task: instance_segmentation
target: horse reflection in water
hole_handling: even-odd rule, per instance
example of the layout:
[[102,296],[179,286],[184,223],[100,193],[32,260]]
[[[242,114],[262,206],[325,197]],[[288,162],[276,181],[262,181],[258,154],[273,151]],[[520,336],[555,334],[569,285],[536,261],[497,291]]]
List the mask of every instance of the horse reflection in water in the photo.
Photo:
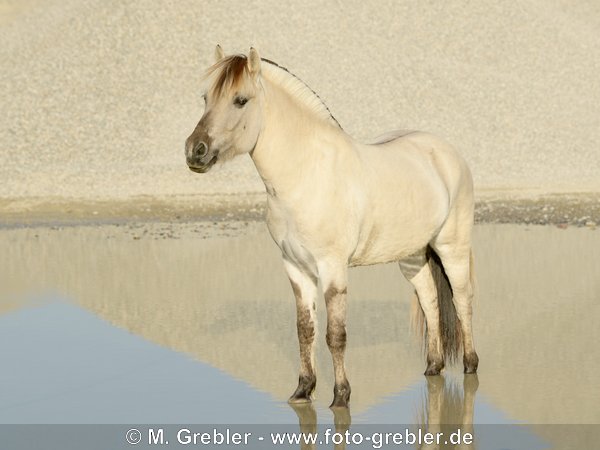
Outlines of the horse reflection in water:
[[[462,394],[457,385],[450,380],[446,380],[443,376],[427,378],[427,391],[424,408],[419,415],[418,426],[425,431],[433,434],[442,433],[446,438],[459,429],[462,435],[469,433],[473,437],[473,422],[475,397],[479,384],[477,374],[464,374]],[[467,444],[460,442],[456,444],[424,444],[418,448],[431,450],[448,448],[459,449],[467,448],[472,449],[477,448],[472,444]]]
[[[319,435],[317,414],[315,409],[311,403],[290,403],[290,405],[295,412],[299,420],[300,433],[307,436],[312,436]],[[334,416],[335,433],[340,436],[343,436],[350,431],[351,419],[349,408],[332,408]],[[332,444],[334,449],[338,450],[342,450],[346,449],[346,438],[340,442],[336,439]],[[313,443],[308,443],[305,441],[301,441],[300,446],[300,450],[309,450],[316,449],[317,445]],[[324,438],[321,435],[319,439]]]
[[192,134],[186,139],[185,152],[187,165],[193,172],[206,173],[214,164],[246,153],[250,155],[265,185],[267,196],[267,224],[272,237],[282,252],[283,262],[296,299],[298,337],[300,346],[300,366],[298,384],[289,401],[293,403],[309,402],[316,385],[314,346],[318,281],[322,285],[327,313],[326,341],[332,356],[335,380],[332,407],[347,407],[351,391],[344,364],[346,344],[346,307],[348,267],[396,262],[416,291],[418,302],[415,313],[425,325],[424,340],[427,351],[426,375],[435,376],[462,352],[465,373],[476,373],[479,360],[473,342],[472,329],[473,265],[471,247],[474,205],[472,176],[466,162],[450,145],[429,133],[396,131],[383,135],[372,144],[360,143],[344,132],[322,101],[311,89],[281,66],[260,57],[254,48],[246,55],[225,56],[217,46],[216,62],[209,70],[210,87],[204,95],[206,110]]
[[[456,449],[477,449],[477,444],[474,438],[468,445],[463,441],[452,443],[446,440],[459,429],[462,437],[467,433],[474,437],[473,422],[475,397],[479,384],[477,374],[465,374],[463,380],[463,387],[462,392],[457,383],[447,379],[443,376],[427,377],[426,388],[423,400],[418,409],[415,427],[408,427],[413,433],[417,434],[417,428],[434,436],[438,433],[443,433],[444,438],[441,443],[434,442],[430,444],[422,443],[415,443],[413,448],[431,450]],[[358,425],[356,431],[352,429],[350,412],[348,408],[333,408],[335,430],[338,436],[337,440],[330,443],[329,447],[338,450],[345,450],[348,445],[353,448],[372,448],[382,442],[381,448],[387,448],[383,438],[376,442],[372,438],[369,442],[363,439],[362,446],[353,445],[351,440],[344,439],[340,441],[341,436],[350,436],[354,433],[361,433],[362,438],[370,436],[374,433],[395,433],[402,432],[402,427],[409,426],[405,424],[398,426],[382,425]],[[300,433],[313,436],[318,435],[319,439],[323,440],[323,429],[319,430],[316,410],[311,403],[296,404],[291,405],[299,420],[299,427]],[[318,448],[316,444],[301,441],[300,450],[310,450]]]

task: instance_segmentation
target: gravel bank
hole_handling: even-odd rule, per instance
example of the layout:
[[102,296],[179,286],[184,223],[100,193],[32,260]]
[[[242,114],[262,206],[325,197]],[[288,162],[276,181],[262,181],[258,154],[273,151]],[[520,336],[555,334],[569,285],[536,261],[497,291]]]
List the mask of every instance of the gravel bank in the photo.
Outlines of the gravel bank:
[[[49,202],[45,199],[35,202],[0,202],[0,228],[20,226],[61,225],[156,222],[175,223],[227,223],[232,221],[251,222],[263,222],[265,217],[265,195],[222,195],[188,198],[159,199],[147,197],[117,201],[78,201],[59,199]],[[476,203],[475,214],[476,223],[555,225],[561,228],[572,226],[594,229],[600,224],[600,200],[596,194],[585,195],[575,194],[573,195],[558,195],[535,198],[487,198]]]

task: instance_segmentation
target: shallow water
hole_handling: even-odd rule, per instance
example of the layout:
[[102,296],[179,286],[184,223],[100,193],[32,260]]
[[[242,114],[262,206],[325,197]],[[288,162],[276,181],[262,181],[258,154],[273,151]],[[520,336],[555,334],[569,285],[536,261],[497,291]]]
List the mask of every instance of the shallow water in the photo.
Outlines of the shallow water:
[[[141,423],[296,424],[316,416],[319,424],[333,424],[334,414],[327,408],[332,397],[332,369],[328,351],[324,343],[324,307],[320,304],[317,369],[319,380],[313,409],[292,410],[285,401],[296,385],[298,360],[293,297],[276,248],[263,225],[253,225],[245,232],[230,228],[238,236],[206,239],[193,226],[165,225],[6,229],[0,231],[0,399],[0,424],[114,424]],[[600,231],[502,225],[476,227],[474,237],[479,298],[475,311],[475,339],[481,362],[478,376],[465,376],[453,367],[442,376],[427,380],[422,374],[425,364],[408,324],[411,291],[395,265],[351,269],[349,292],[347,368],[353,391],[350,412],[352,427],[387,424],[534,424],[499,433],[504,448],[542,448],[587,445],[598,427],[560,427],[552,424],[600,424],[599,342],[600,296]]]

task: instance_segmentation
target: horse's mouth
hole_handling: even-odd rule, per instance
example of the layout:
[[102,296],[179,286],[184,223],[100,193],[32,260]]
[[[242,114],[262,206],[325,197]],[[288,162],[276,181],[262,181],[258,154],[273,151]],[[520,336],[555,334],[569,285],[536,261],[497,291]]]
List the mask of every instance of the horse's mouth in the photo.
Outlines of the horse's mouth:
[[196,173],[206,173],[217,161],[217,155],[215,155],[207,164],[199,166],[193,166],[188,164],[188,168],[192,171]]

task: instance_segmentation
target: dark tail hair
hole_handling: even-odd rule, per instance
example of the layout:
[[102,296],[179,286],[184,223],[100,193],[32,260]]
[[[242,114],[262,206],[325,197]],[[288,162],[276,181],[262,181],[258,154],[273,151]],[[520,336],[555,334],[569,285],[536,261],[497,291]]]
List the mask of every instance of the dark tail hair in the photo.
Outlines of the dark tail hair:
[[[435,252],[428,244],[426,252],[426,257],[436,288],[437,292],[439,315],[439,326],[441,339],[442,351],[447,364],[454,363],[462,353],[462,333],[459,321],[453,301],[453,292],[439,256]],[[427,327],[423,311],[418,300],[417,294],[415,293],[412,309],[412,321],[417,333],[421,335],[423,339],[423,348],[426,352],[427,344]]]

